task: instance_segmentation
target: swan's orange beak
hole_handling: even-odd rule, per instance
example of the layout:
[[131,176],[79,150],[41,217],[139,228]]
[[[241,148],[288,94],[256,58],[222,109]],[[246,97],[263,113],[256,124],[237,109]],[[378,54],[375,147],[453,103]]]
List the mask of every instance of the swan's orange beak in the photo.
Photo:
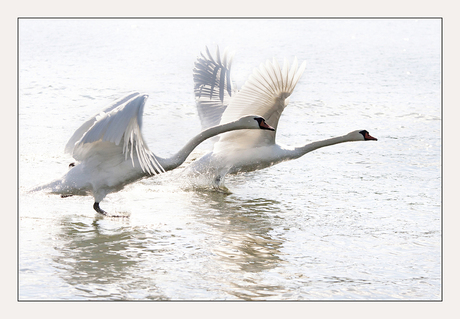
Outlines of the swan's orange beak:
[[365,140],[373,140],[377,141],[378,139],[373,137],[368,133],[366,132],[364,136]]
[[271,126],[269,125],[264,121],[261,121],[259,124],[260,128],[263,129],[274,131],[276,130]]

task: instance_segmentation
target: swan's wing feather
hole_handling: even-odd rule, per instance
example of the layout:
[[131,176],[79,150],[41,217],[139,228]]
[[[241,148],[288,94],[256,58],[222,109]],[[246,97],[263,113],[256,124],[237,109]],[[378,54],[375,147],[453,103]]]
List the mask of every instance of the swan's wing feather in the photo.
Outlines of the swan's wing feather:
[[140,94],[136,92],[134,92],[117,100],[112,103],[102,110],[101,112],[94,116],[77,129],[67,143],[65,149],[65,153],[72,154],[76,143],[80,140],[83,136],[93,125],[96,121],[98,116],[102,113],[107,113],[136,96]]
[[[220,124],[228,123],[246,115],[257,114],[265,118],[267,123],[276,129],[280,117],[287,104],[287,99],[292,93],[296,85],[306,66],[306,61],[297,69],[297,59],[295,59],[292,67],[285,61],[282,69],[275,59],[273,62],[268,61],[255,70],[241,89],[232,99],[222,115]],[[221,135],[219,141],[214,147],[215,151],[227,147],[244,147],[246,148],[264,145],[271,145],[275,143],[275,132],[259,131],[233,131]]]
[[[125,155],[125,160],[130,158],[134,167],[136,158],[143,171],[153,175],[164,171],[152,152],[148,148],[141,134],[143,109],[148,96],[135,93],[119,100],[91,119],[83,124],[72,137],[68,144],[68,148],[76,160],[81,161],[87,159],[96,153],[100,154],[103,150],[109,148],[101,146],[110,143],[119,148],[119,153]],[[81,138],[73,144],[73,148],[69,145],[76,137],[81,135]],[[82,133],[83,129],[87,130]]]
[[221,57],[218,46],[215,59],[206,46],[206,55],[202,53],[197,59],[193,70],[194,88],[197,109],[201,124],[203,130],[219,124],[221,119],[222,114],[227,106],[232,95],[232,87],[231,83],[230,70],[233,57],[233,53],[228,53],[227,49]]

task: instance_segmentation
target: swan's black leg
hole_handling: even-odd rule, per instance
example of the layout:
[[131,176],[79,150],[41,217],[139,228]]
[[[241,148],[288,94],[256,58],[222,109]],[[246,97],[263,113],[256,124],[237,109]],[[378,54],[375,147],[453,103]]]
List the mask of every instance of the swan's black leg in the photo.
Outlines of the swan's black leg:
[[99,213],[105,216],[119,218],[127,218],[130,216],[128,215],[109,215],[107,212],[100,208],[99,203],[100,202],[95,202],[93,205],[94,210]]
[[93,205],[94,210],[97,210],[95,211],[105,216],[109,215],[107,213],[107,212],[101,209],[98,202],[95,202]]

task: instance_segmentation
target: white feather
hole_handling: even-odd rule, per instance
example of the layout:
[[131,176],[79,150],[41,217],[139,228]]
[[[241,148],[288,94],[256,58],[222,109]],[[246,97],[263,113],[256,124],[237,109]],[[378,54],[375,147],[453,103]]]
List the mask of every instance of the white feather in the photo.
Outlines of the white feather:
[[[349,141],[377,140],[370,136],[366,139],[363,134],[368,131],[358,130],[346,135],[320,141],[294,148],[286,148],[276,144],[275,139],[275,132],[269,131],[234,131],[221,134],[212,151],[192,163],[188,168],[188,172],[194,174],[206,173],[214,175],[216,184],[219,188],[226,174],[262,169],[284,161],[297,158],[311,151],[321,147]],[[226,96],[225,103],[229,104],[221,108],[222,112],[220,124],[226,123],[248,114],[258,114],[265,118],[267,123],[276,129],[284,108],[288,105],[289,98],[298,82],[306,67],[306,61],[298,67],[297,57],[290,68],[288,60],[284,60],[282,69],[275,59],[268,61],[255,69],[239,92],[233,92],[231,99],[225,94],[228,92],[214,92],[215,95]],[[207,112],[212,113],[213,118],[219,117],[215,109],[211,111],[207,106],[206,99],[201,99],[197,105],[201,117],[206,118]],[[210,83],[216,83],[210,72],[206,81]],[[201,59],[199,65],[209,65],[209,61]],[[219,86],[218,90],[226,90],[226,87]],[[231,73],[228,65],[226,72]],[[208,51],[209,58],[214,61]]]
[[48,189],[52,192],[67,196],[72,195],[92,195],[95,200],[94,208],[98,213],[107,214],[100,208],[99,204],[107,194],[121,190],[126,185],[134,182],[142,178],[147,177],[173,169],[182,164],[195,147],[205,140],[223,132],[246,129],[268,129],[260,117],[256,115],[249,115],[227,124],[214,126],[201,132],[193,138],[178,152],[169,158],[157,158],[148,148],[142,136],[142,115],[147,95],[133,93],[116,101],[84,123],[71,137],[65,148],[77,161],[63,177],[43,186],[37,187],[33,190]]
[[143,172],[153,175],[160,173],[164,171],[152,152],[148,148],[141,134],[143,109],[148,96],[137,93],[133,93],[119,100],[85,123],[76,131],[67,144],[66,151],[71,153],[74,158],[78,161],[83,161],[90,157],[96,152],[101,153],[99,147],[101,142],[109,142],[120,147],[121,154],[124,154],[125,159],[130,159],[134,168],[135,164],[135,159],[137,159]]

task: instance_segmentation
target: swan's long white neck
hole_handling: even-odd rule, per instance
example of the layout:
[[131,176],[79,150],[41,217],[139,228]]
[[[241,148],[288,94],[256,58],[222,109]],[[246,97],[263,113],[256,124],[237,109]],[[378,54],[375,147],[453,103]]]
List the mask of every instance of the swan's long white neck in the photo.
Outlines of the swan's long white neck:
[[303,146],[297,147],[289,151],[288,152],[289,159],[295,159],[300,157],[310,152],[323,147],[337,144],[341,143],[354,141],[358,141],[357,139],[350,137],[350,134],[349,134],[341,136],[332,138],[314,142],[312,143],[307,144]]
[[207,139],[214,136],[225,132],[248,128],[245,126],[237,122],[231,122],[226,124],[215,126],[207,129],[203,131],[193,138],[178,152],[170,158],[161,158],[157,156],[158,161],[161,164],[165,171],[171,170],[176,168],[182,164],[193,150],[201,143]]

